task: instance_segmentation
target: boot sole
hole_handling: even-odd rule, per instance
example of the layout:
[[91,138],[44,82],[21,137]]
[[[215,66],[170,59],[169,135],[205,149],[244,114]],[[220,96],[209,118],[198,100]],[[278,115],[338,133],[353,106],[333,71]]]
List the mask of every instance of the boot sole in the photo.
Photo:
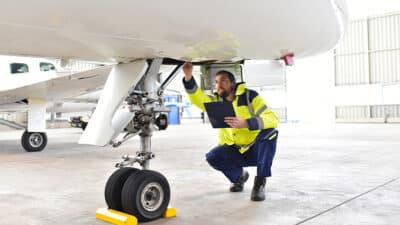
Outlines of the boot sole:
[[264,198],[255,198],[251,197],[251,200],[257,202],[264,201],[265,200],[265,196]]

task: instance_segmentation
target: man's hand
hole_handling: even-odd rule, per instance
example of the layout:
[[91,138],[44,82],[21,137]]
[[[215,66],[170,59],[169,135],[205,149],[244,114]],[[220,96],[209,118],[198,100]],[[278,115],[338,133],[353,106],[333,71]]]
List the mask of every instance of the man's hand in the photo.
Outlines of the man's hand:
[[247,121],[239,117],[225,117],[224,120],[224,122],[228,124],[231,128],[248,128],[248,124]]
[[192,75],[193,67],[192,63],[188,62],[186,62],[183,66],[183,68],[182,69],[185,75],[185,81],[188,81],[192,79]]

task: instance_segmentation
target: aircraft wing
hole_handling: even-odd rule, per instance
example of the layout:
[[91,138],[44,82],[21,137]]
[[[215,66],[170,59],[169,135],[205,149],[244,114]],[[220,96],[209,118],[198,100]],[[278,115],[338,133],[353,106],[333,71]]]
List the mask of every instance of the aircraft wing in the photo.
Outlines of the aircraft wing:
[[[0,90],[0,105],[11,105],[29,98],[43,99],[49,101],[56,101],[66,99],[68,100],[73,97],[82,95],[102,88],[112,67],[111,65],[109,66],[105,66],[91,70],[73,74],[57,77],[29,85],[16,88]],[[7,109],[6,106],[0,108]]]

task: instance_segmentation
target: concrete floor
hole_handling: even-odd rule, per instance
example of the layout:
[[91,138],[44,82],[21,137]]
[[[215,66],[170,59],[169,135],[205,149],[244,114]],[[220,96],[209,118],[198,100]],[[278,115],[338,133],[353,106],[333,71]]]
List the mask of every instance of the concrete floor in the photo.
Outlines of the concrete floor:
[[[198,121],[184,121],[182,126],[170,126],[168,130],[154,134],[152,143],[156,158],[151,162],[152,169],[160,171],[168,178],[172,190],[171,205],[178,209],[178,217],[171,219],[163,219],[145,224],[154,225],[162,224],[171,225],[217,225],[306,224],[393,225],[400,224],[400,125],[376,125],[370,124],[352,125],[340,124],[329,127],[313,127],[281,124],[277,153],[273,168],[273,177],[268,180],[266,202],[250,202],[252,177],[247,184],[243,193],[228,193],[229,182],[220,173],[210,168],[204,159],[204,155],[215,143],[215,131],[207,124],[202,124]],[[49,143],[47,149],[39,153],[25,153],[19,145],[21,131],[1,131],[0,139],[0,225],[69,225],[76,224],[105,225],[106,223],[95,219],[96,208],[105,207],[103,193],[104,185],[108,177],[114,170],[114,164],[120,160],[120,156],[126,153],[134,153],[139,147],[138,136],[116,149],[76,145],[81,133],[80,129],[54,129],[48,131]],[[251,176],[255,176],[255,169],[249,168]]]

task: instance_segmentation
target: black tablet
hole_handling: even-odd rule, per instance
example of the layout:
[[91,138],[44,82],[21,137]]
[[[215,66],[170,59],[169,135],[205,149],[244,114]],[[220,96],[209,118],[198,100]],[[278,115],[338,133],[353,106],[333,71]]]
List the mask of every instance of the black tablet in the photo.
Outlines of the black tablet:
[[213,128],[229,128],[230,126],[226,123],[224,122],[224,118],[227,117],[235,117],[235,114],[233,106],[231,102],[211,102],[209,103],[204,103],[208,117],[211,123]]

